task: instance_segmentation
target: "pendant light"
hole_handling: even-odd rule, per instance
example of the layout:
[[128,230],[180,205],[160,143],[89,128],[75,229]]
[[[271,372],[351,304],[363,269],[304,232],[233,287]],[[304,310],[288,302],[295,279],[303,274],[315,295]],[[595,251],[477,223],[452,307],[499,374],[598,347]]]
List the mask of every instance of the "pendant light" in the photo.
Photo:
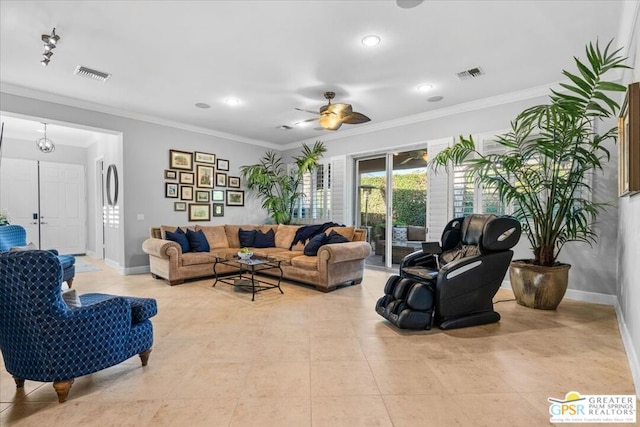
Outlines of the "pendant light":
[[43,122],[44,128],[44,137],[37,140],[36,142],[36,146],[41,152],[46,153],[50,153],[54,151],[55,151],[55,146],[52,140],[48,138],[47,137],[47,124]]

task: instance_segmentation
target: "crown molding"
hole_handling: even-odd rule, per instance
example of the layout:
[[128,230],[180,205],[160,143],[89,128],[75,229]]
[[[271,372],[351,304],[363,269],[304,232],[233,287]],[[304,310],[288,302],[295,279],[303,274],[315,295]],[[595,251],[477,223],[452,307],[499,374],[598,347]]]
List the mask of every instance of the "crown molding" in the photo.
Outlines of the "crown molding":
[[265,141],[248,138],[224,132],[209,129],[169,120],[154,116],[119,109],[103,105],[74,98],[42,91],[17,85],[0,82],[0,91],[8,94],[25,97],[47,102],[51,102],[92,111],[113,115],[129,119],[141,121],[207,135],[212,136],[247,144],[254,145],[276,150],[282,150],[282,146]]
[[[418,123],[467,112],[475,111],[505,104],[531,99],[542,96],[549,95],[549,89],[562,90],[558,82],[548,85],[543,85],[518,91],[508,93],[485,98],[478,100],[454,105],[439,109],[378,123],[369,124],[330,135],[321,138],[324,141],[331,141],[393,128]],[[303,143],[312,143],[319,138],[308,138],[284,145],[281,149],[285,150],[297,148]]]

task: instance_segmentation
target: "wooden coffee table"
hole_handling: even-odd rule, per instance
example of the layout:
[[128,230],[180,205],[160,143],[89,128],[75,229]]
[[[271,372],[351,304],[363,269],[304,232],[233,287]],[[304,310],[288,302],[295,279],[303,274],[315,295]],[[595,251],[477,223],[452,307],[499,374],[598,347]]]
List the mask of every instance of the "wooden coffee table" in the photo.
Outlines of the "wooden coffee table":
[[[252,292],[252,301],[255,301],[255,294],[262,291],[276,288],[283,294],[280,284],[283,276],[283,271],[281,267],[281,260],[263,257],[253,257],[246,260],[235,257],[231,258],[217,257],[213,266],[213,270],[215,277],[215,281],[211,287],[215,287],[218,282],[220,282]],[[273,270],[275,269],[279,270],[279,274],[277,284],[270,283],[259,279],[254,276],[258,273],[267,270]],[[215,268],[220,264],[230,266],[238,269],[237,273],[233,273],[220,278]]]

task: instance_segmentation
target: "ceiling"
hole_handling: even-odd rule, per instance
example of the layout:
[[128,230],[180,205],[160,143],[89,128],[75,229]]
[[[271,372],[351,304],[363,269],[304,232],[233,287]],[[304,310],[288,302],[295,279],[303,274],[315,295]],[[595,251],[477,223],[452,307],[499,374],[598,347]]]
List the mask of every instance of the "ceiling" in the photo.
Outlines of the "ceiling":
[[[102,111],[218,134],[230,135],[232,139],[278,147],[310,139],[331,139],[354,128],[364,132],[414,116],[490,97],[544,89],[562,79],[560,70],[572,67],[572,57],[582,55],[585,44],[598,38],[603,44],[618,35],[624,4],[616,1],[426,1],[412,9],[399,8],[395,1],[34,1],[0,1],[0,82],[5,93],[26,93]],[[336,92],[335,102],[345,102],[371,118],[371,123],[344,126],[336,132],[314,129],[317,125],[300,128],[293,123],[313,117],[310,113],[295,111],[294,107],[317,111],[325,102],[323,92],[330,90]],[[43,67],[41,34],[50,32],[54,26],[61,39],[48,67]],[[78,64],[113,75],[105,84],[72,74]],[[461,81],[455,73],[481,66],[486,75]],[[377,47],[364,47],[360,40],[369,33],[379,35],[381,42]],[[233,107],[223,103],[226,97],[236,97],[241,103]],[[424,82],[433,86],[429,92],[418,92],[417,87]],[[207,110],[195,107],[197,102],[211,105]],[[427,101],[436,95],[444,98],[438,102]],[[291,130],[278,129],[282,125],[294,126]]]

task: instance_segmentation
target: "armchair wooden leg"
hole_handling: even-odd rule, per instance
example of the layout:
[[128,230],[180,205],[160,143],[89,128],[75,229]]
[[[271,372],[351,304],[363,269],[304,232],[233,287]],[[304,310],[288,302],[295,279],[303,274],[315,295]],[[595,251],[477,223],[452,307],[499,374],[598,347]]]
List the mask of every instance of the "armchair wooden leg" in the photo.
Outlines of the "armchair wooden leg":
[[62,403],[66,401],[71,387],[75,379],[68,380],[60,381],[56,381],[52,384],[58,396],[59,403]]
[[72,288],[72,284],[74,279],[73,277],[67,280],[67,284],[70,290]]
[[142,362],[142,366],[147,366],[148,361],[150,353],[151,353],[152,349],[151,348],[139,354],[139,356]]
[[24,387],[25,379],[20,378],[13,376],[14,380],[16,384],[16,388],[20,388]]

